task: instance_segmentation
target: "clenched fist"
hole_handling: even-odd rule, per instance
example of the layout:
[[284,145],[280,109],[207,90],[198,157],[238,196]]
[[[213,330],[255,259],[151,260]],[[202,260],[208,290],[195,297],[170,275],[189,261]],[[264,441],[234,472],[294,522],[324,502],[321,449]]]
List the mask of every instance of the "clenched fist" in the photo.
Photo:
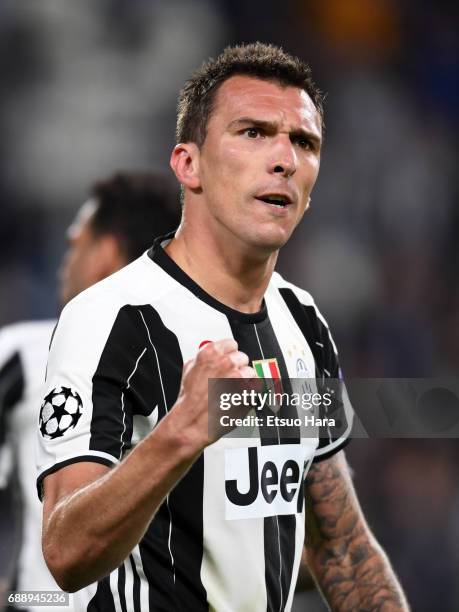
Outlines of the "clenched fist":
[[245,379],[256,378],[256,372],[248,365],[249,359],[245,353],[238,351],[238,345],[234,339],[226,339],[206,344],[195,357],[184,364],[180,391],[176,402],[168,417],[174,420],[174,427],[179,428],[186,442],[196,446],[197,451],[201,450],[223,435],[223,431],[219,430],[209,435],[209,428],[208,383],[209,379],[217,379],[228,378]]

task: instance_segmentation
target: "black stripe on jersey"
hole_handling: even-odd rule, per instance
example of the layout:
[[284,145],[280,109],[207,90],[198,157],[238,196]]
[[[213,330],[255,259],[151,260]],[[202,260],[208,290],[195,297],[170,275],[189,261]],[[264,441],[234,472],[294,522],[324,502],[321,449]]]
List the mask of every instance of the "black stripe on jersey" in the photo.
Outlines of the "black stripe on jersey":
[[118,590],[120,601],[121,608],[122,612],[128,612],[126,602],[125,588],[126,582],[126,572],[124,564],[118,568]]
[[107,576],[98,582],[97,589],[95,594],[88,604],[86,612],[116,612],[112,593],[110,587],[110,576]]
[[5,437],[6,428],[5,423],[6,415],[17,402],[21,400],[24,392],[25,383],[22,362],[19,352],[17,350],[0,369],[0,446],[3,442]]
[[158,404],[160,416],[164,416],[164,408],[157,369],[156,359],[139,316],[139,307],[128,305],[121,308],[114,322],[93,377],[91,433],[89,444],[90,450],[102,451],[120,459],[131,446],[134,414],[148,416]]
[[[204,459],[202,454],[188,472],[185,478],[181,479],[160,507],[148,529],[146,535],[139,545],[144,571],[150,586],[150,611],[178,610],[198,612],[208,610],[206,590],[202,584],[200,575],[203,555],[203,513]],[[165,412],[172,408],[178,396],[183,368],[183,359],[178,340],[175,334],[165,326],[157,311],[152,306],[143,306],[138,308],[143,327],[159,364],[148,376],[148,380],[160,377],[165,398]]]
[[111,461],[107,458],[94,455],[80,455],[57,463],[40,474],[37,479],[37,489],[40,502],[43,498],[43,482],[45,477],[71,464],[81,462],[93,462],[102,464],[112,468],[116,463],[115,461]]
[[142,612],[141,608],[140,597],[140,580],[135,564],[132,554],[129,557],[133,575],[133,596],[134,612]]
[[[280,288],[279,292],[301,330],[310,348],[315,360],[317,383],[319,387],[328,378],[339,378],[339,361],[331,339],[330,331],[318,316],[315,307],[303,305],[292,290],[288,288]],[[319,442],[318,449],[326,447],[336,440],[330,434],[328,428],[324,426],[319,428]],[[346,446],[349,441],[349,436],[333,449],[314,458],[314,463],[330,457]],[[341,418],[346,422],[346,416],[343,411]],[[326,412],[321,412],[320,418],[327,416]]]
[[[267,597],[267,612],[273,612],[284,610],[291,585],[293,570],[295,549],[296,515],[280,515],[264,518],[264,539],[265,577]],[[243,324],[239,321],[228,319],[234,337],[238,344],[239,350],[245,352],[251,361],[276,357],[283,384],[289,385],[287,369],[283,355],[270,321],[268,316],[264,321],[252,324]],[[261,445],[269,445],[300,442],[299,430],[297,439],[291,437],[283,438],[277,427],[269,428],[260,428]],[[294,406],[282,406],[278,416],[287,417],[297,416]],[[292,392],[291,388],[284,388],[285,392]]]
[[[200,455],[187,474],[170,493],[169,498],[172,521],[171,544],[176,566],[176,588],[181,610],[193,610],[193,612],[204,612],[208,610],[207,597],[207,592],[201,580],[201,571],[203,555],[203,531],[204,471],[204,454]],[[175,510],[180,508],[182,509],[180,514]],[[182,508],[188,508],[185,514]]]

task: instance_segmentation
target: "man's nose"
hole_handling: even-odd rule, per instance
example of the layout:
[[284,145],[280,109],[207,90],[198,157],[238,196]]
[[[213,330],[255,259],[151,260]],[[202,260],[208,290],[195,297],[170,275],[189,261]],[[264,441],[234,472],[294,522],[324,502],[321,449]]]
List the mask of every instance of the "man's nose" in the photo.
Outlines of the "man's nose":
[[270,172],[280,174],[287,177],[293,175],[297,168],[297,156],[292,143],[287,135],[280,135],[278,137],[270,164]]

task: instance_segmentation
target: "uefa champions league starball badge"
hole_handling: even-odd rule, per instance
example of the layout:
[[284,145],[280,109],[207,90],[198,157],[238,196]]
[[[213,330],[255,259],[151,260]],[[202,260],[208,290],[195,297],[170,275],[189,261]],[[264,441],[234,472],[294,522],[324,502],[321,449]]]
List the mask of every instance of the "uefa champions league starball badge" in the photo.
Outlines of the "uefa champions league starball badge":
[[67,387],[60,387],[54,389],[46,396],[40,409],[39,422],[39,428],[42,435],[45,439],[53,440],[64,436],[68,431],[76,426],[82,414],[82,400],[77,392]]

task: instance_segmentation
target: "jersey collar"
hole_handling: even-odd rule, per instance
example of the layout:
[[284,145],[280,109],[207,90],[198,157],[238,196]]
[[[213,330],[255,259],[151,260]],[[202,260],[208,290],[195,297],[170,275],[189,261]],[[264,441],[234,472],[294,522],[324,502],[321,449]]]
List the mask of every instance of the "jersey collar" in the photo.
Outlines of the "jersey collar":
[[167,253],[162,247],[175,236],[175,230],[165,235],[157,237],[152,246],[147,253],[149,258],[179,283],[184,286],[198,298],[209,305],[213,308],[223,313],[231,319],[240,321],[242,323],[259,323],[267,318],[267,308],[264,298],[260,311],[253,313],[243,313],[228,306],[219,301],[209,294],[184,272]]

